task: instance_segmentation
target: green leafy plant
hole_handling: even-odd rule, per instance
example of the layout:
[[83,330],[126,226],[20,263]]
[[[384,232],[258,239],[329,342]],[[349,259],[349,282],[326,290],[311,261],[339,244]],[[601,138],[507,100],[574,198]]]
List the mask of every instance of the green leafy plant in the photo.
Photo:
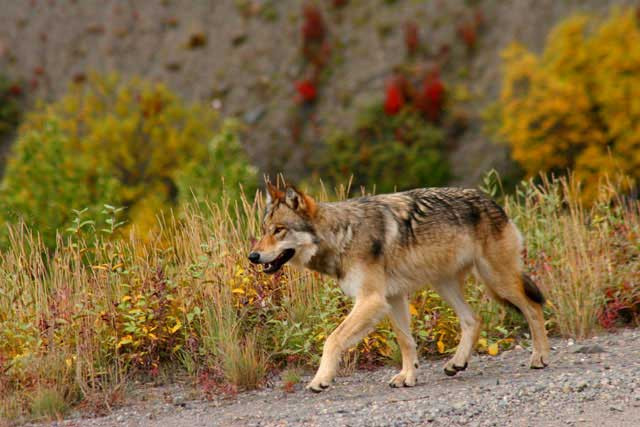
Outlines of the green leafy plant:
[[[0,189],[1,223],[25,222],[30,228],[39,232],[48,248],[54,247],[57,233],[72,226],[73,210],[87,209],[86,216],[93,219],[111,218],[112,235],[117,222],[124,233],[133,228],[139,236],[147,236],[149,231],[158,229],[157,218],[192,197],[192,193],[213,200],[219,199],[223,180],[237,197],[238,183],[244,183],[251,192],[256,187],[255,170],[250,165],[237,139],[237,126],[232,123],[220,124],[215,113],[204,106],[186,104],[164,86],[135,79],[125,81],[114,75],[103,76],[93,75],[82,85],[73,85],[68,95],[50,105],[43,105],[27,116],[12,151]],[[105,203],[125,208],[114,213],[105,208]]]
[[0,140],[15,130],[19,123],[22,115],[22,109],[20,103],[20,98],[22,94],[22,87],[19,83],[11,81],[6,77],[0,74]]
[[419,112],[406,108],[393,115],[386,114],[381,106],[377,105],[366,109],[359,117],[353,132],[337,132],[328,139],[324,157],[318,166],[323,176],[333,184],[348,182],[353,175],[353,185],[359,186],[375,187],[376,191],[381,192],[417,187],[441,185],[447,182],[451,176],[449,166],[444,154],[444,136],[442,131],[434,125],[425,121]]

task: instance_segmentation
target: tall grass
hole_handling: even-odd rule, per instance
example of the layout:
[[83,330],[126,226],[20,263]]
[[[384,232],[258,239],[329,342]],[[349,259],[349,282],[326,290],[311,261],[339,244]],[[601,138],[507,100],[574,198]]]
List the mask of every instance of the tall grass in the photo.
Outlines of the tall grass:
[[[572,179],[560,179],[552,182],[544,178],[542,185],[526,185],[521,187],[516,196],[506,200],[509,211],[526,235],[529,267],[548,296],[552,322],[559,333],[565,336],[584,338],[594,333],[606,302],[607,291],[627,286],[630,293],[640,291],[640,234],[639,205],[637,200],[623,199],[616,191],[617,186],[607,182],[600,185],[597,201],[591,207],[585,207],[580,201],[581,197],[578,183]],[[635,303],[640,304],[640,298]]]
[[[38,236],[22,225],[9,229],[9,248],[0,254],[0,418],[13,419],[57,416],[80,400],[96,411],[106,411],[123,396],[124,385],[132,376],[153,377],[176,367],[215,392],[259,388],[269,370],[288,367],[294,369],[317,364],[324,340],[348,312],[351,302],[341,294],[334,282],[314,273],[301,273],[287,269],[267,277],[245,259],[253,239],[258,235],[262,198],[242,198],[209,204],[197,203],[172,217],[161,219],[161,232],[141,239],[133,232],[123,237],[112,229],[88,222],[58,236],[56,249],[48,252]],[[640,282],[639,212],[637,202],[625,202],[612,196],[610,187],[603,186],[603,201],[587,209],[575,197],[577,189],[566,181],[545,182],[541,185],[525,184],[515,196],[505,198],[507,208],[526,236],[529,249],[527,267],[549,297],[548,316],[551,330],[568,336],[585,337],[597,328],[604,308],[611,308],[611,288],[636,290]],[[448,352],[456,345],[459,332],[454,314],[433,292],[421,291],[412,301],[414,328],[422,353]],[[476,284],[468,291],[489,327],[481,341],[481,351],[493,346],[508,346],[515,334],[526,329],[519,316],[489,302]],[[384,323],[346,357],[349,366],[392,359],[397,351],[389,325]]]

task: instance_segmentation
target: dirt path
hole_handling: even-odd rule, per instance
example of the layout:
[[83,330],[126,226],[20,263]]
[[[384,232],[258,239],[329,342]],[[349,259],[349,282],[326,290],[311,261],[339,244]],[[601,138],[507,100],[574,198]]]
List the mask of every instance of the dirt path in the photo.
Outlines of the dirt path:
[[640,329],[597,337],[580,343],[555,338],[551,365],[543,371],[530,370],[526,364],[529,354],[527,350],[515,349],[494,357],[475,357],[466,371],[455,377],[446,377],[442,371],[442,361],[422,361],[418,384],[415,388],[393,389],[385,385],[396,369],[384,368],[374,372],[358,372],[348,377],[338,378],[330,390],[317,395],[304,391],[301,383],[293,393],[285,393],[277,380],[272,388],[241,394],[235,398],[209,402],[186,399],[184,389],[146,389],[141,401],[118,410],[104,418],[70,420],[50,425],[71,426],[286,426],[411,426],[418,425],[451,426],[458,425],[481,426],[565,426],[640,426]]

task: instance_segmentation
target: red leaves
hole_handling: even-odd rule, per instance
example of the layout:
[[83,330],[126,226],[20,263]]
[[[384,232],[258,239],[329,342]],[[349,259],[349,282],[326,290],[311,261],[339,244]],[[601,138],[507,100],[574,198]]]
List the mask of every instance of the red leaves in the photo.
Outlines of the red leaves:
[[477,35],[476,26],[472,23],[461,24],[458,28],[458,34],[465,44],[468,49],[470,50],[474,48],[476,44],[477,40]]
[[301,28],[302,38],[302,50],[304,58],[314,66],[316,74],[326,65],[330,54],[330,45],[327,39],[327,27],[325,21],[319,8],[312,4],[308,3],[304,5],[302,13],[303,17],[303,23]]
[[457,29],[458,35],[462,40],[466,46],[468,50],[473,50],[477,43],[478,31],[484,27],[485,22],[485,18],[481,9],[477,9],[474,13],[472,18],[468,19],[467,21],[460,24]]
[[11,95],[16,97],[21,96],[23,92],[22,88],[19,84],[15,83],[16,84],[13,84],[9,87],[7,92]]
[[399,77],[393,77],[388,80],[386,87],[386,90],[384,106],[384,110],[387,115],[393,115],[397,114],[404,105],[405,101],[403,92],[402,87],[402,83]]
[[430,72],[423,81],[422,86],[422,91],[416,101],[416,108],[422,112],[425,116],[425,118],[433,122],[437,122],[439,118],[444,106],[445,87],[440,79],[439,72],[437,69]]
[[413,56],[417,51],[419,47],[419,30],[417,24],[414,22],[410,21],[405,24],[405,45],[409,56]]
[[297,98],[298,102],[314,102],[317,97],[317,91],[316,87],[314,83],[311,79],[307,79],[295,82],[295,87],[298,94]]
[[306,44],[312,42],[322,43],[324,41],[326,34],[326,24],[319,8],[312,4],[306,4],[303,8],[303,15],[304,19],[302,29],[303,43]]
[[418,90],[414,89],[403,75],[395,75],[388,80],[386,85],[385,92],[384,110],[387,115],[395,115],[406,105],[410,105],[414,108],[422,113],[427,120],[434,122],[438,121],[444,108],[446,88],[440,78],[439,69],[435,68],[424,77]]
[[640,292],[635,289],[630,283],[626,282],[617,287],[610,287],[605,290],[605,304],[598,314],[598,319],[601,326],[606,329],[610,329],[620,324],[636,322],[640,320]]

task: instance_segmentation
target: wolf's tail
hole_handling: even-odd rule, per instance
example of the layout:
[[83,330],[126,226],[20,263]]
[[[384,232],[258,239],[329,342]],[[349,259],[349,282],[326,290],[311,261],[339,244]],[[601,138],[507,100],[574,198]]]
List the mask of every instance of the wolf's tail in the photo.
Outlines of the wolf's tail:
[[542,305],[545,303],[545,298],[539,288],[533,280],[526,274],[522,272],[522,280],[524,288],[525,295],[532,301]]

